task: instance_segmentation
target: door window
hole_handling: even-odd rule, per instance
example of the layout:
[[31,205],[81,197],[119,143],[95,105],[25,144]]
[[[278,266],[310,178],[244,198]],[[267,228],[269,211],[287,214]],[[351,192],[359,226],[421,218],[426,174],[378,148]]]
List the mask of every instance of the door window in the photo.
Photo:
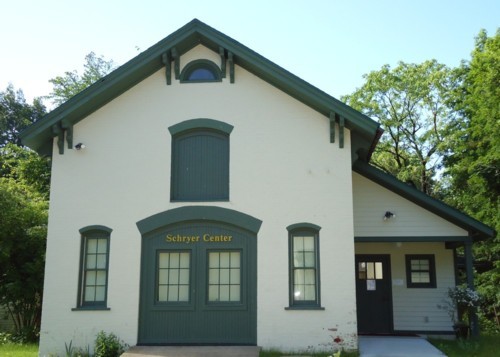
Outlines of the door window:
[[241,302],[241,253],[238,251],[208,251],[208,302]]
[[162,251],[158,253],[157,274],[157,302],[189,302],[190,280],[190,252],[168,251]]

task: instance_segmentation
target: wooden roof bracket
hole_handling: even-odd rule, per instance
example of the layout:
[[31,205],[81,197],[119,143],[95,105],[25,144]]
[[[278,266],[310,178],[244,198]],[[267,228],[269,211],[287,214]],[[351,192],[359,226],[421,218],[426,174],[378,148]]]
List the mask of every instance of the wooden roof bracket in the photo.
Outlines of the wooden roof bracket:
[[330,143],[335,143],[335,129],[336,121],[338,121],[339,125],[339,148],[344,148],[344,135],[345,119],[333,111],[330,111],[329,115],[330,129]]
[[66,140],[68,149],[73,149],[73,124],[72,124],[66,120],[62,120],[61,122],[61,126],[62,128],[66,133]]
[[233,54],[232,52],[228,52],[229,71],[230,77],[230,83],[234,83],[235,82],[235,78],[234,61]]
[[63,155],[64,153],[64,132],[61,126],[60,127],[60,123],[57,123],[52,126],[52,133],[56,136],[58,137],[57,143],[59,151],[59,154]]
[[166,70],[166,81],[167,85],[171,85],[172,81],[171,70],[171,59],[169,54],[168,51],[163,54],[162,55],[162,61],[165,66]]
[[221,72],[222,78],[226,78],[226,61],[225,52],[224,48],[220,46],[219,49],[219,53],[221,60]]

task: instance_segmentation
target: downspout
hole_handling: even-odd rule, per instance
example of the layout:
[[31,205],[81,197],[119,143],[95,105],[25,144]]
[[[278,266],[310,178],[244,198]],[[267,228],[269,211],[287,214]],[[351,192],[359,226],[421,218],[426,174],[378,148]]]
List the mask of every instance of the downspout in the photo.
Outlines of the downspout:
[[[466,241],[464,244],[465,261],[466,271],[467,285],[470,290],[475,290],[474,286],[473,263],[473,258],[472,247],[473,241],[471,236],[469,236],[470,240]],[[476,308],[469,309],[469,317],[471,332],[472,337],[479,337],[479,329],[478,318]]]

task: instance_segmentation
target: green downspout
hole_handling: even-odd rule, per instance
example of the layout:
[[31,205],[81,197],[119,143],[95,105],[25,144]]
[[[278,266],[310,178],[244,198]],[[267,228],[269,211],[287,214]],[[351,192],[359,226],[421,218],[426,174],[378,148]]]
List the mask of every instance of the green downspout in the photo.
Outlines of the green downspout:
[[[472,238],[464,243],[465,261],[466,271],[467,285],[469,289],[475,290],[474,286],[473,263],[472,242],[473,244]],[[472,337],[478,337],[479,333],[478,318],[476,308],[474,308],[469,310],[469,317],[471,332]]]

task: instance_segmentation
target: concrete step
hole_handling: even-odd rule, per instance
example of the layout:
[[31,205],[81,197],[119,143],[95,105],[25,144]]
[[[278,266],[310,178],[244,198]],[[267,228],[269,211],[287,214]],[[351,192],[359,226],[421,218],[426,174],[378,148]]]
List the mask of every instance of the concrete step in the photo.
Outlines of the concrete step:
[[121,355],[121,357],[258,357],[259,355],[260,348],[256,346],[133,346],[128,351]]

